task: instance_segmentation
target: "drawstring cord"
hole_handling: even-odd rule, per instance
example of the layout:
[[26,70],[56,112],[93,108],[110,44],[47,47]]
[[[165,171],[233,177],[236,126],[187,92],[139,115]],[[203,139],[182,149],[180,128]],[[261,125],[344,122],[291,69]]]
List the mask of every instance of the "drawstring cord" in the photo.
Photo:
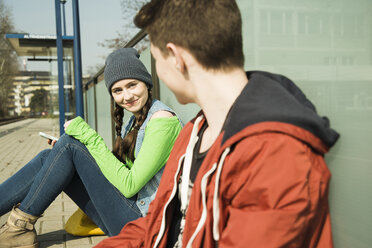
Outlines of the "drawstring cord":
[[197,226],[194,232],[187,243],[186,248],[191,248],[193,242],[205,223],[207,216],[207,197],[206,190],[208,182],[209,177],[217,170],[215,186],[214,194],[213,199],[213,236],[217,243],[219,239],[218,223],[219,225],[219,212],[218,197],[219,181],[224,161],[227,155],[230,151],[229,147],[224,150],[224,151],[218,163],[214,163],[211,169],[202,177],[201,184],[201,191],[202,205],[203,209],[202,210],[202,214],[200,218]]
[[219,186],[221,173],[224,161],[227,155],[230,151],[230,147],[227,147],[224,151],[219,162],[217,169],[215,184],[215,186],[213,198],[213,236],[215,241],[218,242],[220,238],[218,227],[219,223],[220,213],[218,197],[219,193]]

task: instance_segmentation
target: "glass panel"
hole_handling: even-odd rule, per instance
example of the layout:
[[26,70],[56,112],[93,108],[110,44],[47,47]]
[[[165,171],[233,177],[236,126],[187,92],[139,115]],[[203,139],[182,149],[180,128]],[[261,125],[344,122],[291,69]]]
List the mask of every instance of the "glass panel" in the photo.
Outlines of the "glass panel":
[[[66,57],[63,63],[64,85],[64,93],[65,113],[66,119],[71,119],[75,117],[76,115],[75,88],[76,88],[74,79],[73,74],[74,73],[73,68],[73,64],[74,62],[71,57]],[[64,50],[64,54],[72,53],[70,52],[72,51],[67,51],[73,49],[71,48],[65,48]]]
[[335,247],[342,248],[354,247],[363,248],[372,247],[372,199],[371,195],[372,181],[372,149],[370,144],[372,137],[372,36],[370,25],[372,21],[372,1],[364,0],[324,1],[259,0],[237,0],[243,16],[243,29],[245,61],[245,68],[251,70],[264,70],[286,75],[297,83],[308,97],[314,102],[320,115],[325,115],[330,118],[332,127],[341,134],[341,138],[326,157],[332,176],[329,196]]
[[87,113],[86,120],[89,125],[94,129],[96,130],[95,119],[95,107],[94,92],[94,88],[92,87],[86,91],[87,99],[87,107],[86,105]]
[[[175,111],[181,120],[184,124],[193,118],[200,109],[196,104],[192,104],[184,105],[179,104],[176,98],[172,92],[168,89],[164,83],[160,81],[160,100]],[[146,50],[141,53],[141,58],[140,56],[141,61],[145,64],[146,68],[151,72],[151,55],[150,50],[148,47]]]
[[85,91],[83,91],[83,95],[84,111],[83,109],[84,113],[84,117],[87,123],[88,118],[87,117],[87,110],[88,112],[87,105],[87,92]]
[[110,95],[109,95],[105,84],[103,80],[96,85],[97,108],[97,127],[96,131],[104,140],[109,149],[112,149],[112,139],[111,116],[111,112],[110,103],[111,105]]
[[143,52],[142,50],[140,54],[140,59],[147,69],[150,74],[151,74],[151,58],[150,47],[146,48]]
[[160,95],[161,101],[174,110],[177,114],[183,123],[184,124],[185,124],[193,118],[200,110],[199,106],[195,104],[189,104],[183,105],[178,102],[175,96],[161,80],[160,81]]

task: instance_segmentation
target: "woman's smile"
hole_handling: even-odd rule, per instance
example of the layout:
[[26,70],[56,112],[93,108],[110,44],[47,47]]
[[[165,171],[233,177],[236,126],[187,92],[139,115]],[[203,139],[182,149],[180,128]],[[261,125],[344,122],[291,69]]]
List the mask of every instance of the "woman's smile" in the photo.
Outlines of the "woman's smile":
[[124,103],[126,106],[130,107],[135,105],[136,103],[137,105],[138,99],[131,101],[128,102],[128,101]]

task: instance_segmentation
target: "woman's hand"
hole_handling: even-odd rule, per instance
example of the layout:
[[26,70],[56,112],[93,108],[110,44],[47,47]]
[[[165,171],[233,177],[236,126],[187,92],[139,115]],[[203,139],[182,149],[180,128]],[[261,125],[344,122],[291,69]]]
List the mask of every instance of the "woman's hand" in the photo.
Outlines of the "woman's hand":
[[57,141],[55,140],[48,139],[48,143],[50,146],[51,144],[53,148],[54,146],[55,145]]
[[73,120],[74,119],[70,120],[64,123],[64,130],[66,131],[67,128]]

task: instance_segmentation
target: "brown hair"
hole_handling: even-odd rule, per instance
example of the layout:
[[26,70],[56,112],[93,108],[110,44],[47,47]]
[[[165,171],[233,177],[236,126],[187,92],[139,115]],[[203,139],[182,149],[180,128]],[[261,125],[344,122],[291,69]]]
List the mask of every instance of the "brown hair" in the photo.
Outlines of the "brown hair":
[[139,118],[133,121],[133,129],[127,133],[123,140],[121,134],[122,127],[124,114],[124,109],[115,103],[115,107],[112,112],[112,117],[115,122],[115,127],[117,138],[116,136],[114,147],[112,152],[121,162],[126,163],[126,158],[127,158],[134,162],[135,158],[134,154],[136,142],[138,131],[146,119],[149,110],[150,110],[152,103],[152,99],[151,92],[149,89],[148,94],[148,98],[146,103],[143,107],[140,112]]
[[244,57],[242,45],[242,24],[240,11],[235,0],[153,0],[143,6],[135,17],[134,21],[137,26],[146,30],[150,37],[151,43],[160,49],[164,55],[168,55],[166,44],[170,42],[189,50],[202,66],[207,69],[211,69],[228,70],[237,67],[244,67]]

